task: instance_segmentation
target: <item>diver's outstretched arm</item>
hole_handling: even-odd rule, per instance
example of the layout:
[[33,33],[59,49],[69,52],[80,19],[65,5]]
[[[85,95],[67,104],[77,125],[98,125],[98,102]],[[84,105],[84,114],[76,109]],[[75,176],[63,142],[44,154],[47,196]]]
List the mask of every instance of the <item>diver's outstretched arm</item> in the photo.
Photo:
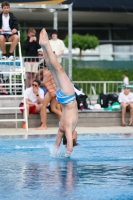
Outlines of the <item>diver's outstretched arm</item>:
[[[72,131],[69,127],[68,129],[67,127],[65,135],[67,140],[67,144],[66,155],[67,155],[69,156],[73,150],[73,144]],[[67,157],[68,156],[66,156],[66,157]]]
[[58,132],[55,145],[57,148],[59,147],[63,136],[63,134],[59,129]]

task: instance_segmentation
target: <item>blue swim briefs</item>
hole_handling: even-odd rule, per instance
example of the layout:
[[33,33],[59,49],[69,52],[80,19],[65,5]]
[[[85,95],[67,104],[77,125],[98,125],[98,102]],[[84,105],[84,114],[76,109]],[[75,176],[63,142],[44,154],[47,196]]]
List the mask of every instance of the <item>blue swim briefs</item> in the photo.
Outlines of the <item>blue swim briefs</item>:
[[56,97],[59,103],[64,104],[68,104],[75,101],[76,98],[75,93],[69,96],[65,94],[60,90],[56,91]]

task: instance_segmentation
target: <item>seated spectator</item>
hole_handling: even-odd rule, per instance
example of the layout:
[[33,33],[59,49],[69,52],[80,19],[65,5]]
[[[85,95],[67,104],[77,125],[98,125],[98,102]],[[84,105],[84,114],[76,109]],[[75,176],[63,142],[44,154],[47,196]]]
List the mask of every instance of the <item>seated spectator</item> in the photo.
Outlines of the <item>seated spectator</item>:
[[26,40],[24,41],[24,45],[23,47],[25,51],[26,55],[25,53],[25,56],[30,58],[25,58],[25,71],[27,76],[26,83],[27,87],[31,87],[31,85],[35,77],[35,75],[38,71],[38,49],[42,48],[41,47],[38,42],[37,40],[36,33],[35,29],[31,28],[28,31],[28,36]]
[[[2,59],[4,60],[8,58],[8,60],[15,60],[14,56],[13,55],[14,50],[16,47],[19,39],[18,32],[18,24],[17,20],[13,14],[11,13],[10,12],[10,6],[9,2],[5,1],[1,4],[2,9],[2,13],[0,15],[0,47],[2,51],[3,55]],[[9,53],[7,56],[6,50],[6,47],[5,42],[12,42],[10,46]]]
[[56,99],[56,88],[52,74],[48,68],[46,67],[41,71],[43,74],[43,79],[44,77],[43,83],[44,81],[44,86],[47,90],[45,97],[43,101],[42,112],[42,121],[41,126],[36,129],[38,130],[47,129],[46,120],[47,120],[47,116],[46,109],[49,102],[50,102],[50,107],[52,112],[56,114],[58,116],[59,120],[59,122],[62,114],[62,109],[61,105]]
[[126,111],[130,111],[130,113],[129,126],[132,126],[133,120],[133,94],[128,87],[129,86],[125,86],[124,91],[120,93],[119,97],[118,99],[121,104],[122,112],[122,122],[121,126],[126,126],[125,119],[125,117]]
[[[27,115],[27,119],[30,113],[34,113],[33,114],[40,112],[40,114],[43,114],[39,111],[41,111],[41,109],[44,97],[44,92],[40,87],[40,82],[38,80],[34,80],[32,85],[31,87],[26,89],[24,93],[24,97],[26,101]],[[21,109],[21,107],[24,107],[24,99],[20,104],[20,110],[23,114],[24,119],[26,119],[25,117],[25,113],[24,109]],[[24,128],[26,128],[26,123],[25,120],[22,126]]]

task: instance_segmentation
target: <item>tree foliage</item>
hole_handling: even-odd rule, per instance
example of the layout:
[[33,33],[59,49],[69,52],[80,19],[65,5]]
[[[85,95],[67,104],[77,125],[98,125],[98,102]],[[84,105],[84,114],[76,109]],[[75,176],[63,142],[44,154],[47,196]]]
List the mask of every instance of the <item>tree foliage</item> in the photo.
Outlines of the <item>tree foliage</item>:
[[[93,49],[94,49],[99,45],[99,41],[97,37],[93,35],[85,34],[87,35],[81,35],[76,33],[72,35],[72,48],[79,48],[80,50],[80,55],[79,55],[81,58],[82,54],[82,50]],[[64,41],[65,44],[68,48],[68,37],[67,35]]]
[[123,79],[123,74],[127,73],[126,74],[131,82],[133,79],[133,69],[111,69],[89,68],[79,68],[73,67],[73,73],[72,73],[73,75],[72,80],[75,81],[122,81]]
[[21,30],[21,26],[19,30],[20,30],[20,37],[21,47],[23,57],[25,54],[25,52],[23,48],[24,42],[25,41],[27,37],[27,33]]
[[[22,56],[26,55],[25,54],[25,52],[23,48],[24,42],[27,37],[27,34],[23,31],[22,30],[20,24],[18,26],[19,28],[18,29],[20,32],[20,40],[21,46]],[[18,47],[17,45],[16,54],[18,57],[19,55],[18,51]]]

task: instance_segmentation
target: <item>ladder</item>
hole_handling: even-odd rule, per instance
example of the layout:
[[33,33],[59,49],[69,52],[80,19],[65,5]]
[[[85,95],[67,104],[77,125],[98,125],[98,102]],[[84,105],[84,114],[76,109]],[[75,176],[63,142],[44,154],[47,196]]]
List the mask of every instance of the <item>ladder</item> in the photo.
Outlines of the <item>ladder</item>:
[[[14,114],[14,118],[12,119],[10,119],[10,117],[6,119],[0,119],[0,122],[15,122],[16,126],[16,130],[18,127],[18,122],[23,122],[24,120],[26,123],[26,130],[28,133],[28,123],[26,106],[26,102],[24,96],[24,92],[25,88],[24,83],[24,70],[23,66],[21,49],[20,38],[20,32],[18,32],[19,38],[18,45],[18,49],[19,57],[13,61],[7,60],[9,59],[5,60],[0,59],[0,102],[2,103],[7,100],[8,102],[6,103],[11,104],[11,105],[3,107],[1,104],[0,109],[0,115],[3,111],[4,114],[6,112],[7,114],[10,113]],[[18,115],[20,113],[20,109],[19,105],[21,101],[24,97],[24,106],[20,108],[25,110],[25,121],[24,119],[22,114],[22,118],[19,118]],[[8,45],[11,45],[12,42],[7,42],[4,44]],[[15,50],[14,52],[14,57],[15,55]],[[18,78],[16,77],[19,77],[19,80]]]

